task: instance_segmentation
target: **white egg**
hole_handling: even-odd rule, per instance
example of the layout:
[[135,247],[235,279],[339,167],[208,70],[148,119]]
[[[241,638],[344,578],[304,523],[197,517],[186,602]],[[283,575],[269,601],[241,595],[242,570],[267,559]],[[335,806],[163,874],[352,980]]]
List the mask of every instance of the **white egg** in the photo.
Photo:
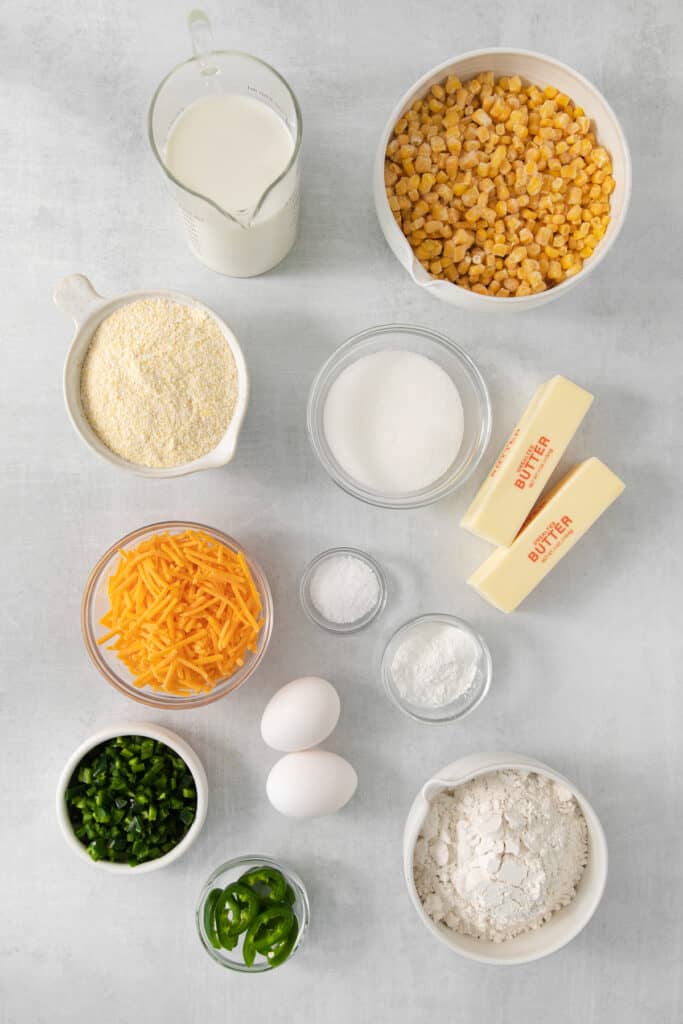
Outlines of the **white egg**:
[[357,776],[355,770],[346,760],[334,753],[322,750],[308,750],[288,754],[281,758],[270,771],[266,785],[267,796],[274,808],[284,815],[297,818],[314,818],[334,813],[342,808],[352,797],[357,787]]
[[340,699],[333,685],[323,678],[310,676],[296,679],[281,687],[271,698],[263,712],[261,723],[261,735],[266,744],[279,751],[288,752],[308,749],[324,741],[336,727],[340,713]]

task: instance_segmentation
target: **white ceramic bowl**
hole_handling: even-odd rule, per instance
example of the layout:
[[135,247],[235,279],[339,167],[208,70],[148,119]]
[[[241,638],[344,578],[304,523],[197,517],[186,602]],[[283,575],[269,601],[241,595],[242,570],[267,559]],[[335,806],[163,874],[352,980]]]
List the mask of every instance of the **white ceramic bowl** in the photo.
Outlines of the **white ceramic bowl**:
[[[442,301],[471,310],[502,312],[522,311],[560,298],[582,281],[599,265],[617,238],[625,219],[631,192],[631,161],[628,146],[620,123],[611,107],[596,87],[574,69],[550,57],[530,51],[494,48],[472,51],[449,59],[426,73],[401,98],[387,122],[379,140],[374,167],[374,197],[379,222],[389,247],[417,284]],[[568,95],[574,102],[583,107],[594,123],[597,139],[611,154],[616,185],[611,197],[611,219],[607,232],[579,273],[545,292],[517,298],[498,298],[475,293],[451,283],[432,278],[415,257],[409,243],[394,219],[387,200],[384,183],[384,164],[386,148],[395,124],[412,103],[426,94],[433,85],[452,73],[464,81],[483,71],[493,71],[496,76],[517,74],[526,82],[542,87],[552,85]]]
[[[80,859],[100,869],[119,875],[137,875],[161,869],[180,858],[196,840],[205,822],[208,804],[208,784],[204,769],[194,750],[177,734],[165,728],[144,722],[124,721],[102,729],[81,744],[69,758],[60,776],[56,796],[56,809],[58,822],[66,842]],[[101,860],[95,862],[89,855],[86,848],[74,834],[65,804],[65,793],[75,769],[86,754],[94,747],[112,738],[128,735],[148,737],[163,743],[176,752],[184,761],[194,779],[197,793],[197,806],[194,821],[183,839],[171,850],[161,857],[133,866]]]
[[[88,278],[80,274],[74,274],[64,279],[56,288],[53,296],[55,303],[75,321],[76,330],[66,357],[63,376],[63,393],[68,414],[74,428],[84,442],[98,455],[114,466],[151,478],[170,478],[225,465],[233,458],[248,404],[249,392],[249,377],[244,356],[236,337],[231,330],[215,312],[193,298],[178,292],[167,290],[135,291],[108,300],[97,293]],[[238,394],[234,413],[226,431],[218,445],[211,451],[197,459],[167,468],[151,468],[138,465],[115,454],[96,435],[86,417],[81,404],[80,389],[81,368],[94,332],[101,322],[115,310],[134,301],[150,298],[164,298],[174,302],[198,308],[212,317],[221,329],[234,357],[238,376]]]
[[[403,844],[404,874],[410,897],[421,921],[433,935],[456,952],[469,959],[497,965],[513,965],[531,962],[559,950],[575,937],[588,923],[600,903],[607,879],[608,861],[607,845],[601,824],[591,805],[569,780],[543,763],[522,755],[500,752],[473,754],[451,763],[429,780],[414,800],[408,815],[404,831]],[[431,801],[441,790],[458,786],[479,775],[501,769],[516,769],[535,772],[562,783],[573,793],[585,818],[588,831],[588,860],[572,902],[552,915],[551,919],[540,928],[520,935],[504,943],[496,943],[458,934],[434,922],[424,910],[414,883],[413,866],[414,848]]]

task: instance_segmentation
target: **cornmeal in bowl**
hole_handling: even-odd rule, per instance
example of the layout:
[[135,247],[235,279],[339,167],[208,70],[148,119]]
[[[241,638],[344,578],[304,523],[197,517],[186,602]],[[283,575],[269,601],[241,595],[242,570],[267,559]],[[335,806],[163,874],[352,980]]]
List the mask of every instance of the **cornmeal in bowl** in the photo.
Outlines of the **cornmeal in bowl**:
[[190,462],[212,451],[222,439],[234,414],[238,393],[238,375],[234,356],[217,320],[203,309],[162,298],[148,298],[127,303],[105,318],[94,333],[81,370],[80,393],[83,410],[95,434],[113,452],[132,463],[151,468],[167,468]]

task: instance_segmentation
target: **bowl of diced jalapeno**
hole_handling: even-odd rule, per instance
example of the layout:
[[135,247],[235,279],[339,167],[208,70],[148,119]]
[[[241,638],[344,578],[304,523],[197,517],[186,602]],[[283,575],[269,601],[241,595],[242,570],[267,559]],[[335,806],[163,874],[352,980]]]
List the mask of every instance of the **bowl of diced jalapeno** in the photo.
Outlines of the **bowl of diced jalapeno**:
[[271,970],[287,962],[301,945],[309,923],[309,905],[306,890],[300,878],[289,868],[265,856],[255,855],[236,858],[223,864],[214,871],[203,887],[197,907],[196,920],[200,940],[208,953],[220,965],[239,972],[256,973]]
[[101,730],[78,747],[63,769],[57,791],[57,817],[67,844],[83,859],[113,873],[141,873],[160,869],[182,856],[197,838],[206,818],[208,786],[204,769],[192,748],[176,734],[164,728],[140,722],[125,722]]

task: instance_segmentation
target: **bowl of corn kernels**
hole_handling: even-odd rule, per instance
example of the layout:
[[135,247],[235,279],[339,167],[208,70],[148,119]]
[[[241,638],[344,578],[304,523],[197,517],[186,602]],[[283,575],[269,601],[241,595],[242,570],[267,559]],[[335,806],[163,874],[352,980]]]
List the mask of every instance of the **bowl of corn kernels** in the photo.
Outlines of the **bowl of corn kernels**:
[[518,311],[551,301],[570,290],[601,262],[618,235],[626,215],[631,189],[631,163],[627,142],[616,115],[600,92],[576,71],[554,59],[528,51],[495,49],[474,51],[445,62],[424,75],[397,104],[380,139],[374,169],[374,195],[380,225],[392,251],[416,282],[441,300],[473,310]]

